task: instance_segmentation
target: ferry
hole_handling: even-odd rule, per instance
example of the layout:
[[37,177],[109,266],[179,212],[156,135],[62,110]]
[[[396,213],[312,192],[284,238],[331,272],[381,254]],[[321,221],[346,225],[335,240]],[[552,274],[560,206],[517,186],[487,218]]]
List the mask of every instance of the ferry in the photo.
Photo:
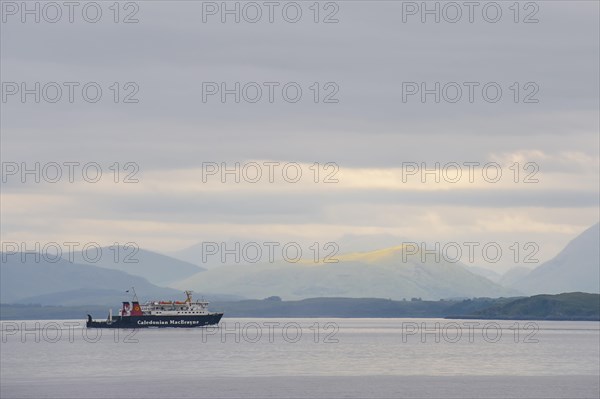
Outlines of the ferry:
[[91,315],[87,314],[88,318],[86,324],[86,328],[123,328],[130,329],[134,328],[163,327],[184,327],[184,328],[209,326],[218,324],[224,313],[208,312],[208,301],[194,301],[192,298],[192,291],[185,291],[186,297],[186,301],[150,301],[140,305],[134,290],[132,302],[122,302],[122,307],[119,311],[119,315],[114,317],[110,308],[107,320],[93,320]]

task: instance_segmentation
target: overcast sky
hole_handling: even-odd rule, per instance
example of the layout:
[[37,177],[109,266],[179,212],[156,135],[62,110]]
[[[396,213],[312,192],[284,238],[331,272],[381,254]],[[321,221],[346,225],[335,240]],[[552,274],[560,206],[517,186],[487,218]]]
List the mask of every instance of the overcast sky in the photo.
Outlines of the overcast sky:
[[[457,24],[411,14],[403,2],[355,1],[321,2],[317,24],[311,2],[297,2],[303,13],[297,24],[288,22],[282,17],[283,1],[274,10],[274,24],[268,21],[268,8],[262,6],[263,18],[255,23],[206,14],[208,3],[189,1],[152,1],[121,9],[116,24],[110,2],[99,2],[103,16],[98,23],[86,23],[79,8],[74,11],[74,23],[69,22],[66,8],[57,24],[43,20],[56,14],[49,8],[37,24],[31,15],[22,23],[20,3],[2,1],[1,48],[1,152],[3,167],[1,222],[2,242],[94,241],[104,244],[131,242],[159,251],[176,251],[201,241],[217,241],[234,237],[249,241],[268,240],[335,241],[346,235],[391,234],[400,241],[465,242],[538,243],[540,262],[551,258],[571,239],[599,220],[599,2],[541,1],[520,6],[517,24],[511,2],[498,2],[503,14],[497,23],[487,22],[478,6],[470,24],[466,7]],[[57,183],[21,181],[20,170],[13,175],[12,166],[33,168],[35,163],[99,163],[104,174],[98,183],[83,182],[78,166],[73,184],[65,176]],[[263,180],[221,183],[219,175],[203,176],[203,164],[220,163],[262,164]],[[219,93],[202,98],[208,82],[228,84],[258,82],[264,95],[256,104],[228,95],[224,104]],[[462,165],[463,177],[456,182],[413,173],[414,164],[434,169],[436,161],[441,165]],[[454,81],[463,89],[462,98],[453,104],[454,83],[436,104],[434,95],[406,94],[425,81],[428,88]],[[62,98],[54,104],[46,100],[55,94],[50,85],[37,104],[32,94],[11,93],[24,82],[29,89],[55,81],[63,87]],[[483,179],[481,166],[473,166],[474,182],[469,182],[466,163],[501,165],[502,177],[496,184]],[[91,81],[102,87],[102,96],[96,104],[83,100],[80,87]],[[281,178],[282,164],[297,163],[304,174],[296,184]],[[296,103],[285,101],[280,88],[291,81],[303,91]],[[503,90],[498,102],[486,101],[481,88],[490,82]],[[273,184],[267,180],[265,162],[279,162]],[[497,264],[480,264],[502,271],[516,265],[507,257]],[[125,169],[116,184],[111,166],[117,161]],[[65,82],[78,82],[71,104]],[[263,82],[275,82],[273,103]],[[314,183],[314,162],[320,163],[319,183]],[[473,82],[473,102],[469,102],[466,82]],[[138,103],[123,103],[125,96],[134,92]],[[130,171],[138,183],[121,182]],[[114,103],[115,81],[119,85],[118,102]],[[337,183],[322,182],[330,172]],[[122,23],[128,14],[139,23]],[[515,184],[514,165],[517,161],[520,172]],[[340,22],[322,23],[327,16]],[[255,96],[252,84],[246,97]],[[318,85],[318,103],[313,99]]]

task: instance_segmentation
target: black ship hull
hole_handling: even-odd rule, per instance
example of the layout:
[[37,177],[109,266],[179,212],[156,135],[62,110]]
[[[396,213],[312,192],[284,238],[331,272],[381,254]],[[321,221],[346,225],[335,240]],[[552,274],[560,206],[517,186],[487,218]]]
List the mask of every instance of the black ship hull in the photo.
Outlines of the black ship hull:
[[218,324],[224,313],[211,313],[203,315],[182,315],[166,316],[151,315],[115,317],[112,320],[96,321],[89,315],[86,325],[87,328],[121,328],[125,329],[146,328],[153,327],[157,328],[176,327],[183,328],[204,327]]

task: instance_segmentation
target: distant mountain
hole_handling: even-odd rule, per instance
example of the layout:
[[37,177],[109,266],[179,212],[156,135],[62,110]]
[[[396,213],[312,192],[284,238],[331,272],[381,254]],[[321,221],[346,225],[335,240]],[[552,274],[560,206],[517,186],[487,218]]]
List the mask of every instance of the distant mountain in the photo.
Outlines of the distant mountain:
[[52,320],[79,319],[80,325],[84,326],[86,314],[97,315],[99,319],[108,314],[108,308],[104,305],[99,306],[93,305],[67,306],[48,306],[20,304],[6,304],[2,303],[0,306],[0,320]]
[[497,282],[501,285],[506,287],[510,287],[514,285],[517,281],[521,280],[530,273],[532,269],[525,267],[521,266],[517,266],[510,269],[505,273],[501,277]]
[[468,266],[468,270],[473,273],[477,274],[486,278],[494,282],[499,282],[502,277],[502,275],[492,270],[483,267],[473,266]]
[[410,241],[391,234],[383,233],[381,234],[346,234],[335,240],[339,247],[339,253],[351,253],[377,251],[382,248],[390,248],[396,246],[400,243]]
[[[196,265],[204,270],[209,269],[225,265],[224,264],[221,259],[220,252],[216,254],[212,255],[203,256],[206,250],[204,242],[200,242],[189,247],[175,252],[169,253],[171,257]],[[225,248],[235,248],[235,243],[240,243],[240,247],[244,245],[248,240],[233,238],[225,241],[221,240],[214,241],[217,245],[221,245],[221,243],[225,243]]]
[[523,278],[515,282],[511,286],[527,294],[551,294],[578,291],[592,293],[600,293],[600,224],[596,224],[586,230],[574,239],[554,258],[537,267]]
[[134,285],[141,299],[178,297],[182,295],[181,291],[156,286],[141,277],[131,275],[123,272],[90,265],[76,264],[60,259],[54,263],[46,261],[43,256],[38,263],[32,253],[22,260],[19,253],[6,256],[6,261],[0,263],[0,302],[7,303],[68,304],[72,303],[89,304],[104,304],[110,295],[112,303],[129,299],[131,295],[124,292]]
[[[119,247],[112,246],[102,248],[102,255],[97,262],[92,263],[84,258],[82,251],[77,251],[73,253],[73,263],[86,264],[99,267],[121,271],[133,275],[143,277],[153,284],[158,285],[168,285],[176,281],[184,279],[204,270],[196,265],[154,252],[147,250],[121,246]],[[88,255],[89,258],[96,255]]]
[[[389,234],[347,234],[334,241],[339,247],[339,253],[343,253],[366,252],[396,245],[403,240],[397,236]],[[204,243],[200,242],[189,247],[169,254],[175,258],[200,266],[206,269],[211,269],[229,264],[227,262],[223,262],[219,254],[207,256],[203,258],[204,247]],[[226,248],[234,248],[237,242],[242,247],[253,240],[242,237],[233,237],[226,240],[215,240],[219,245],[223,242]],[[281,260],[281,254],[276,252],[274,255],[276,260]],[[243,262],[243,258],[239,264],[252,264],[249,262]],[[312,243],[302,243],[310,246]],[[263,240],[258,240],[260,244]],[[267,241],[276,241],[272,239]]]
[[339,263],[315,263],[308,261],[293,263],[280,262],[245,265],[228,265],[206,271],[170,285],[181,290],[185,287],[204,292],[225,292],[250,298],[262,299],[274,295],[279,296],[287,300],[315,297],[336,297],[408,299],[412,298],[433,299],[484,296],[493,297],[514,295],[516,291],[504,288],[483,277],[470,272],[467,268],[458,263],[450,263],[442,260],[439,264],[433,261],[421,262],[419,256],[410,256],[403,260],[405,247],[399,246],[382,250],[337,256]]
[[[36,295],[18,300],[16,303],[23,304],[42,304],[46,306],[50,305],[59,306],[78,306],[83,304],[94,305],[99,305],[111,307],[119,307],[121,299],[131,301],[132,295],[123,290],[88,288],[81,288],[81,289],[57,292],[39,295]],[[163,297],[168,298],[172,296],[175,298],[183,296],[182,292],[174,291]],[[144,297],[148,297],[144,289]]]

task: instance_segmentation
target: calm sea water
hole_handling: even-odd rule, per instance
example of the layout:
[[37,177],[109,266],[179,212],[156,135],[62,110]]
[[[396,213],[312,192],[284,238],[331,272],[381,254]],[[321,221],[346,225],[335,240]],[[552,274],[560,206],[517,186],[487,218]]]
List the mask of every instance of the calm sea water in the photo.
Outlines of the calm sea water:
[[86,330],[82,321],[2,321],[0,392],[2,398],[23,397],[87,397],[91,398],[184,397],[412,397],[420,398],[437,397],[565,397],[600,397],[600,324],[596,322],[549,322],[419,319],[224,319],[220,328],[186,329]]

